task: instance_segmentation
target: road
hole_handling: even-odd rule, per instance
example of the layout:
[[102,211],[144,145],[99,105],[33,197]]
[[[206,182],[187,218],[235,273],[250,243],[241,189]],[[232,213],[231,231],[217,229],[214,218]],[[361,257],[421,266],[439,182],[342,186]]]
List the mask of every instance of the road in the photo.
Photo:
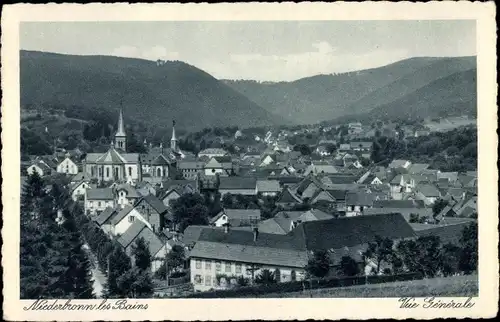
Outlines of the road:
[[93,281],[93,285],[94,293],[97,298],[101,298],[103,297],[104,287],[106,283],[106,277],[101,271],[98,266],[97,258],[96,257],[92,252],[90,248],[87,244],[84,244],[83,247],[89,258],[91,265],[91,272]]

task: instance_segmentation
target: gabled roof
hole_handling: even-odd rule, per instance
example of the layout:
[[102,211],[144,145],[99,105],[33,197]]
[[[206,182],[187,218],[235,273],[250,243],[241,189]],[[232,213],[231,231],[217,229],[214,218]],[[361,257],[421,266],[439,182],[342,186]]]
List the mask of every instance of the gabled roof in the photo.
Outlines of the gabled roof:
[[390,168],[395,168],[404,167],[404,165],[409,161],[407,160],[400,160],[396,159],[398,160],[393,160],[389,165]]
[[151,165],[156,166],[161,166],[168,165],[170,164],[170,160],[168,159],[163,155],[158,155],[151,163]]
[[425,163],[415,163],[411,165],[408,170],[409,170],[409,173],[416,174],[421,173],[421,172],[429,167],[429,164]]
[[221,177],[219,183],[219,189],[228,189],[226,190],[235,189],[255,189],[256,187],[256,182],[257,182],[256,178],[244,177]]
[[472,224],[474,224],[470,222],[464,222],[455,224],[447,225],[426,225],[430,228],[426,229],[415,230],[418,237],[429,236],[438,236],[442,244],[451,243],[455,245],[460,245],[460,237],[461,239],[463,229]]
[[126,197],[129,198],[137,198],[141,197],[140,193],[132,186],[128,184],[119,184],[113,189],[118,192],[123,190],[126,191]]
[[417,191],[421,193],[426,197],[439,197],[441,196],[439,191],[435,186],[428,184],[421,184],[423,185],[418,185],[416,188]]
[[135,220],[129,228],[118,238],[118,242],[125,248],[129,246],[136,238],[141,232],[141,231],[147,227],[143,222],[139,220]]
[[276,202],[279,203],[302,203],[302,201],[299,197],[294,194],[287,188],[286,187],[278,198]]
[[371,206],[373,205],[374,197],[376,197],[372,194],[370,194],[362,192],[348,192],[346,196],[346,203],[347,205],[366,206]]
[[94,189],[86,189],[86,196],[87,200],[113,200],[114,198],[113,190],[110,188],[98,188]]
[[226,214],[228,220],[232,226],[239,226],[243,222],[251,220],[257,220],[257,221],[261,219],[261,213],[260,209],[224,209],[215,216],[208,221],[212,224],[216,222],[219,218]]
[[[263,247],[251,245],[229,244],[203,241],[196,244],[190,254],[191,257],[204,258],[219,260],[252,263],[263,265],[267,265],[302,268],[307,264],[308,260],[307,254],[304,250],[285,249],[270,247]],[[277,236],[284,236],[282,235],[274,235]]]
[[374,241],[377,235],[384,238],[397,239],[415,237],[415,233],[411,227],[401,214],[393,213],[388,213],[375,216],[365,216],[343,217],[336,219],[306,222],[299,225],[290,235],[297,235],[302,234],[305,238],[307,250],[322,250],[339,249],[346,246],[349,247],[366,244]]
[[154,209],[160,214],[161,214],[167,211],[168,210],[166,206],[164,205],[162,201],[155,196],[151,195],[148,195],[143,197],[136,203],[138,204],[142,201],[146,202]]
[[100,226],[101,226],[107,222],[116,212],[116,211],[114,208],[108,207],[97,216],[97,218],[95,218],[95,222]]
[[148,246],[149,251],[151,256],[155,256],[165,245],[159,237],[150,229],[146,226],[144,226],[144,227],[136,237],[133,241],[134,242],[139,239],[142,238],[144,239]]
[[415,208],[425,208],[423,201],[417,200],[375,200],[373,204],[374,209],[375,208],[406,208],[410,209]]
[[177,168],[181,170],[184,169],[192,169],[201,170],[204,168],[205,164],[205,162],[200,161],[196,161],[190,160],[192,161],[183,160],[181,160],[177,162]]
[[281,192],[281,189],[279,181],[275,180],[258,180],[256,185],[257,187],[257,191],[262,192]]
[[328,189],[326,190],[335,200],[340,201],[344,201],[348,192],[348,190],[336,189]]
[[121,154],[117,152],[114,148],[110,148],[107,152],[99,156],[95,161],[95,163],[102,164],[118,164],[127,163],[127,161],[123,158]]
[[124,208],[123,208],[116,213],[110,220],[111,224],[114,225],[118,224],[121,220],[127,216],[134,208],[129,205],[125,205]]

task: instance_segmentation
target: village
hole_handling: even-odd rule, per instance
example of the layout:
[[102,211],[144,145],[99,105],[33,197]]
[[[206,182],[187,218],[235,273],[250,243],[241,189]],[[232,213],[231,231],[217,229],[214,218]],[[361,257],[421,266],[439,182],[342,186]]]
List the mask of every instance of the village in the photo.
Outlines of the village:
[[[115,135],[106,153],[84,153],[80,151],[56,151],[53,155],[33,157],[31,161],[24,164],[22,182],[36,172],[42,179],[62,175],[68,178],[67,190],[74,202],[82,206],[85,214],[111,241],[120,245],[133,262],[133,250],[139,238],[146,242],[151,258],[150,272],[155,276],[154,294],[160,297],[271,284],[290,283],[314,277],[364,276],[391,275],[410,271],[407,264],[396,267],[390,261],[366,255],[372,244],[380,240],[389,240],[393,243],[429,236],[438,236],[441,243],[459,246],[463,230],[477,219],[477,171],[451,172],[432,168],[429,163],[418,163],[402,159],[392,159],[385,166],[372,160],[375,135],[416,137],[429,135],[430,129],[397,126],[378,130],[358,122],[341,125],[341,137],[321,134],[334,132],[339,126],[270,131],[262,136],[255,135],[250,140],[261,149],[240,147],[231,153],[222,147],[207,147],[196,154],[180,149],[174,121],[169,146],[153,146],[144,141],[148,153],[127,153],[127,131],[121,110]],[[289,143],[290,136],[307,134],[315,131],[319,139],[315,144],[294,146]],[[99,294],[106,283],[106,267],[100,267],[96,260],[93,271],[95,291]],[[328,260],[326,272],[313,273],[321,255]],[[238,129],[234,134],[235,141],[243,134]]]

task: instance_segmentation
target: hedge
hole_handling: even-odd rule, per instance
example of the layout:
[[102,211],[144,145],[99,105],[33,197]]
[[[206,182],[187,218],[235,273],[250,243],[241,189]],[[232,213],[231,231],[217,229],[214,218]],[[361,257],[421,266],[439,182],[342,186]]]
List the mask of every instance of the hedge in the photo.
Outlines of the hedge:
[[185,296],[182,298],[230,298],[251,296],[255,296],[272,293],[278,293],[294,292],[303,290],[305,285],[306,289],[312,288],[313,289],[330,288],[369,284],[374,284],[401,281],[422,279],[424,277],[419,273],[404,273],[406,274],[390,275],[385,275],[363,276],[323,279],[318,279],[280,283],[268,285],[256,286],[249,286],[226,290],[220,290],[196,293]]

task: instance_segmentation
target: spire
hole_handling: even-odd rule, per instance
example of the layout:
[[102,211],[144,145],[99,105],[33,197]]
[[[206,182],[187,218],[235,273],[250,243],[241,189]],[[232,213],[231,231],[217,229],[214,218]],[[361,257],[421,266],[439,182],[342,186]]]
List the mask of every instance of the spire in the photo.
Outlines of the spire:
[[171,148],[173,151],[177,151],[177,141],[175,131],[175,120],[173,120],[172,134],[171,143]]
[[120,111],[118,123],[118,129],[115,135],[116,136],[126,136],[125,131],[124,123],[123,118],[123,113],[121,108]]

